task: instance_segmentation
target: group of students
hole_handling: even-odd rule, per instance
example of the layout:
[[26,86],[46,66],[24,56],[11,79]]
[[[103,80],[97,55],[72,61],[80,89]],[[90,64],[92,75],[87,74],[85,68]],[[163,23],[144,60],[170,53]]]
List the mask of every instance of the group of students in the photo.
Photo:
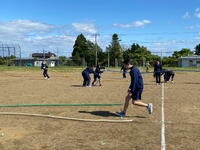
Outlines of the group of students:
[[170,80],[171,77],[171,81],[173,84],[173,81],[175,74],[172,70],[167,70],[162,68],[162,64],[158,61],[156,61],[156,63],[154,65],[154,76],[156,79],[156,84],[159,85],[161,84],[161,76],[164,75],[164,81],[167,82]]
[[100,65],[97,65],[95,70],[93,70],[93,67],[88,67],[82,71],[83,82],[83,86],[86,87],[91,87],[91,83],[90,85],[91,79],[90,74],[93,73],[94,75],[94,79],[92,83],[92,86],[96,86],[98,82],[100,87],[101,85],[102,87],[101,78],[101,74],[102,74],[104,69],[106,68],[104,67],[100,67]]
[[[129,69],[130,71],[131,82],[130,84],[127,93],[128,91],[127,97],[126,95],[124,105],[122,111],[116,113],[117,116],[124,117],[126,116],[126,112],[128,108],[129,104],[129,102],[132,98],[132,104],[135,105],[139,106],[144,107],[148,110],[149,114],[152,114],[153,110],[153,105],[154,104],[150,103],[149,104],[141,102],[142,94],[144,86],[143,78],[141,73],[139,69],[130,63],[130,60],[125,60],[121,69],[122,72],[123,70],[123,78],[126,78],[126,74]],[[99,86],[101,86],[102,85],[101,80],[101,74],[104,72],[105,68],[106,67],[100,67],[98,64],[95,69],[94,71],[93,67],[88,67],[82,71],[83,82],[83,86],[86,87],[90,87],[91,78],[90,75],[91,73],[94,74],[94,79],[92,83],[92,86],[95,86],[99,81]],[[170,77],[172,82],[175,75],[173,71],[169,70],[166,70],[162,69],[162,66],[158,60],[154,65],[154,75],[156,79],[156,83],[159,84],[161,83],[161,75],[165,74],[164,75],[164,78],[165,82],[169,81]],[[48,79],[50,78],[48,74],[48,66],[44,60],[41,65],[41,69],[43,69],[43,76],[46,78],[44,79]]]
[[[173,81],[175,74],[172,70],[162,69],[162,66],[159,61],[156,61],[154,65],[154,73],[153,75],[156,79],[156,83],[157,85],[161,84],[161,76],[164,75],[164,82],[168,82],[171,78],[171,82],[173,83]],[[126,65],[122,65],[121,69],[119,70],[123,72],[122,73],[123,78],[126,78],[127,70],[128,69],[124,66]],[[149,72],[150,65],[149,62],[147,62],[146,67],[146,72]]]

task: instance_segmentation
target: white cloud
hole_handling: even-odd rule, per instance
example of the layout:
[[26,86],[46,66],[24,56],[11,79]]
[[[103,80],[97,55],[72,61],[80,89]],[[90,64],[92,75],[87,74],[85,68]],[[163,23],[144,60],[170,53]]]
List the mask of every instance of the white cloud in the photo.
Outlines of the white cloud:
[[188,29],[193,29],[200,28],[200,25],[194,25],[186,27]]
[[47,32],[55,27],[51,25],[38,22],[29,20],[16,20],[14,21],[4,22],[0,22],[0,34],[5,33],[9,35],[18,35],[34,33],[43,33]]
[[200,10],[200,8],[196,8],[195,11],[195,12],[199,12]]
[[200,18],[200,12],[198,13],[197,13],[194,15],[198,18]]
[[200,18],[200,8],[196,8],[195,11],[194,16],[198,18]]
[[36,52],[40,52],[44,49],[47,51],[51,51],[55,52],[59,51],[61,56],[62,55],[66,55],[70,56],[74,42],[76,38],[76,35],[67,35],[67,33],[75,33],[69,29],[67,29],[67,25],[63,26],[60,26],[52,25],[36,21],[28,20],[13,20],[15,21],[0,22],[0,43],[13,44],[18,44],[21,46],[22,52],[22,56],[25,57],[29,56],[32,53]]
[[185,12],[185,14],[181,17],[185,19],[191,18],[190,17],[190,16],[189,12]]
[[125,28],[130,28],[143,27],[147,24],[153,23],[151,21],[147,20],[143,20],[141,21],[136,21],[129,24],[123,24],[117,23],[113,24],[114,27]]
[[89,33],[93,34],[97,33],[97,30],[95,24],[91,23],[73,23],[71,24],[73,28],[74,28],[76,32],[83,33]]
[[[94,42],[94,38],[93,34],[97,33],[97,29],[95,24],[93,23],[88,23],[84,22],[74,23],[66,25],[59,25],[61,26],[48,24],[42,22],[30,20],[13,20],[11,21],[0,21],[0,43],[9,44],[18,44],[21,46],[22,52],[22,57],[28,57],[31,53],[38,52],[42,52],[44,48],[46,52],[47,51],[56,52],[58,51],[60,55],[71,56],[71,53],[73,48],[74,42],[76,38],[79,33],[84,33],[87,39],[92,41],[93,42]],[[100,41],[99,36],[97,39],[100,45]],[[2,55],[0,50],[0,56]]]

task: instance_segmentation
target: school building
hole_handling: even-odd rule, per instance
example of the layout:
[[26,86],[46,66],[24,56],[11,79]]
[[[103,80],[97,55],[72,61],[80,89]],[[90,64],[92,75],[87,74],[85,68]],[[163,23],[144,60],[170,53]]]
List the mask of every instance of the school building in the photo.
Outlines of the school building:
[[179,67],[200,67],[200,56],[196,55],[192,56],[181,57],[179,58],[178,63]]
[[59,58],[53,53],[47,52],[49,53],[34,53],[33,52],[32,57],[26,58],[16,58],[11,61],[13,61],[15,66],[29,66],[40,67],[42,62],[45,60],[46,61],[48,66],[50,67],[54,67],[58,65],[59,65]]

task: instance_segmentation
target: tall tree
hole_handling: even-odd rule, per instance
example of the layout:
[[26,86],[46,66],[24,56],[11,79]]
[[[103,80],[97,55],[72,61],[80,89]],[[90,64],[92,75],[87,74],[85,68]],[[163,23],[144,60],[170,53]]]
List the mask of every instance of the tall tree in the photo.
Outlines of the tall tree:
[[79,65],[85,65],[85,54],[88,49],[87,41],[83,34],[81,33],[82,34],[78,35],[76,41],[75,39],[75,43],[73,47],[72,58],[75,63]]
[[184,48],[179,51],[174,51],[174,53],[172,55],[173,57],[178,58],[182,56],[189,56],[193,55],[193,53],[190,49],[186,48]]
[[107,48],[109,50],[110,56],[110,64],[113,66],[118,64],[115,63],[120,63],[122,60],[122,54],[121,47],[119,41],[120,41],[118,37],[118,34],[113,34],[112,38],[112,42],[111,43]]
[[132,47],[128,49],[123,52],[123,58],[126,59],[128,58],[132,60],[132,62],[136,65],[144,65],[145,63],[145,61],[150,61],[152,63],[157,59],[159,59],[159,56],[155,55],[152,55],[151,52],[152,51],[150,51],[145,47],[139,45],[139,44],[134,43],[130,46]]
[[[97,54],[98,54],[102,52],[102,50],[99,46],[97,43],[97,45],[92,42],[88,40],[87,43],[88,49],[85,54],[86,62],[89,64],[87,65],[94,66],[95,65],[96,53],[97,50]],[[99,62],[98,57],[97,58],[97,62]]]
[[195,46],[195,53],[196,55],[200,55],[200,44],[199,44]]
[[75,39],[75,43],[73,47],[72,58],[73,61],[78,65],[86,65],[86,64],[90,66],[94,66],[95,64],[95,62],[96,50],[98,54],[99,53],[102,52],[102,49],[97,45],[90,41],[85,38],[83,34],[79,34],[81,35],[78,35],[76,41]]

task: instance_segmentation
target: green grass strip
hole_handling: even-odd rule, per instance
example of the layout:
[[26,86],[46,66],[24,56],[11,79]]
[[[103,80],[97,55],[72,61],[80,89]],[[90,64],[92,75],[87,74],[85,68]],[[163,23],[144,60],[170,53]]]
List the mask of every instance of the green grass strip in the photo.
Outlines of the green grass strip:
[[37,104],[23,105],[0,105],[0,107],[28,107],[43,106],[114,106],[123,105],[119,103],[117,104]]

